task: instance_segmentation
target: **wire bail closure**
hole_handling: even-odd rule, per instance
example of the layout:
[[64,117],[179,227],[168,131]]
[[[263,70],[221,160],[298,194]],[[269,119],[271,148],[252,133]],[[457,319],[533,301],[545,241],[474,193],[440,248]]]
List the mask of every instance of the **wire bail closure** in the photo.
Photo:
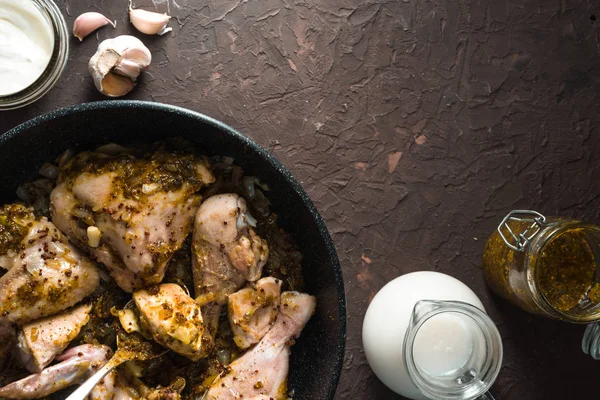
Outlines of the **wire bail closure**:
[[[501,222],[497,229],[505,244],[514,251],[523,252],[529,243],[540,231],[546,224],[546,217],[538,212],[530,210],[512,210]],[[513,232],[509,225],[510,221],[523,222],[531,222],[530,226],[522,232],[518,233]],[[510,235],[514,242],[515,243],[511,243],[503,232],[503,227]]]

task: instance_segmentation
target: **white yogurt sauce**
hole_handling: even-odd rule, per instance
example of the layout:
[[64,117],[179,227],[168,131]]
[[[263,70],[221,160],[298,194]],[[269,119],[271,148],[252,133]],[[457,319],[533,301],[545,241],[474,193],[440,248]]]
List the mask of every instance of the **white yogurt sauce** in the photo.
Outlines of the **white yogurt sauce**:
[[50,22],[42,13],[31,0],[0,0],[0,97],[16,93],[30,86],[42,75],[51,59],[54,47],[54,33]]

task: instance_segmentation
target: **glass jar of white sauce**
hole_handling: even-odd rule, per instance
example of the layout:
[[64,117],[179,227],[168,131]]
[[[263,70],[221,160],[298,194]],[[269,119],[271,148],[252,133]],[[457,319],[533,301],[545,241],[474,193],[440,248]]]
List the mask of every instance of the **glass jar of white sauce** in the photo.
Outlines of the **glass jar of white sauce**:
[[51,0],[0,0],[0,110],[8,110],[25,106],[37,100],[47,93],[59,79],[66,66],[69,47],[69,34],[67,25],[57,5]]

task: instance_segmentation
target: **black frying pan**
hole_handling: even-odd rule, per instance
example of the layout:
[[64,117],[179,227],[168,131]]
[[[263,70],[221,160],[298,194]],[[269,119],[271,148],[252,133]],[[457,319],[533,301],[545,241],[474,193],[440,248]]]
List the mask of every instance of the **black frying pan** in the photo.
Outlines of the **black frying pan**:
[[332,399],[340,375],[344,352],[346,331],[346,310],[342,274],[333,243],[321,218],[310,199],[289,171],[260,146],[225,124],[203,115],[181,108],[155,103],[135,101],[104,101],[68,107],[33,119],[0,136],[0,169],[2,177],[1,203],[12,202],[16,199],[15,191],[21,183],[37,177],[39,169],[45,161],[51,162],[67,148],[86,149],[109,142],[126,143],[139,140],[151,142],[170,136],[181,136],[196,143],[209,155],[215,154],[234,157],[236,163],[244,169],[246,175],[256,175],[273,189],[268,194],[273,209],[279,216],[282,227],[291,233],[304,256],[303,269],[307,292],[317,297],[317,310],[293,348],[288,386],[295,391],[294,399]]

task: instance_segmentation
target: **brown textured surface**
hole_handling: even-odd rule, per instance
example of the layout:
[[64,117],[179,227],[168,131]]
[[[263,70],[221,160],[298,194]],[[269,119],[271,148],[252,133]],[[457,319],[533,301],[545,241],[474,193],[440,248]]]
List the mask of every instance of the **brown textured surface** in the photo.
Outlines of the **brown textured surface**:
[[[344,271],[349,311],[347,356],[337,395],[339,399],[398,399],[372,375],[362,352],[360,325],[370,298],[389,280],[408,271],[430,269],[448,273],[468,284],[478,293],[501,330],[505,348],[505,363],[493,392],[498,399],[554,399],[595,397],[600,390],[600,364],[582,355],[579,345],[583,328],[530,317],[490,295],[483,282],[479,261],[485,240],[507,210],[523,207],[600,223],[600,166],[597,160],[600,155],[600,7],[596,1],[448,1],[270,0],[154,0],[157,11],[171,11],[174,32],[162,37],[142,37],[155,57],[141,83],[127,98],[165,102],[197,110],[232,125],[272,151],[304,185],[324,217],[335,240]],[[87,73],[87,62],[101,39],[133,31],[126,21],[126,0],[57,0],[69,23],[81,12],[95,9],[118,21],[118,29],[104,28],[80,44],[73,39],[68,69],[55,89],[39,102],[25,109],[0,114],[0,132],[29,118],[65,105],[101,99]]]

